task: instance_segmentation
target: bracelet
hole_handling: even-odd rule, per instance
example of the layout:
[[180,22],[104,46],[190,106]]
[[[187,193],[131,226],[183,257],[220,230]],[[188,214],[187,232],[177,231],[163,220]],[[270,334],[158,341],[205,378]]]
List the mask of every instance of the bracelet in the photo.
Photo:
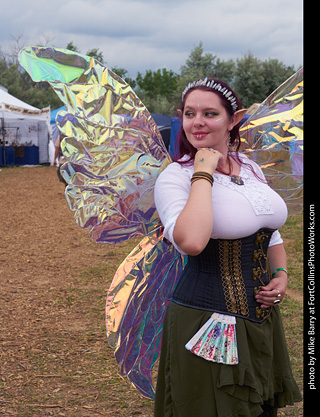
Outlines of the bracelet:
[[204,176],[197,176],[193,178],[192,177],[191,184],[192,184],[198,180],[204,179],[208,181],[209,183],[210,181],[211,186],[213,185],[213,181],[212,181],[208,178]]
[[213,185],[214,180],[212,175],[206,172],[202,171],[198,171],[194,173],[191,179],[191,184],[192,184],[196,181],[202,179],[204,179],[210,182],[211,186]]
[[282,271],[286,272],[287,276],[288,275],[288,271],[284,268],[277,268],[272,274],[272,278],[274,278],[274,277],[278,271]]

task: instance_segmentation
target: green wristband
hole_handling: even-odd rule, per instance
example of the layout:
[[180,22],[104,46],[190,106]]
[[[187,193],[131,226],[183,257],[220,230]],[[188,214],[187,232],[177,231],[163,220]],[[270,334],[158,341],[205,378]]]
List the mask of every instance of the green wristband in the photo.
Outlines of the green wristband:
[[274,278],[274,277],[278,271],[282,271],[286,272],[287,276],[288,274],[288,273],[286,269],[284,268],[277,268],[272,274],[272,278]]

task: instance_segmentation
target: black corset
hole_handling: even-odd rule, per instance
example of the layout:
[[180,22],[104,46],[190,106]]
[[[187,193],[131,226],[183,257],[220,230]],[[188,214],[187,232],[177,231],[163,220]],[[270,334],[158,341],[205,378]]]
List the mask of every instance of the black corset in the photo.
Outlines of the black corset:
[[184,306],[232,315],[258,322],[262,322],[270,313],[272,308],[262,309],[255,299],[255,295],[260,291],[261,286],[267,285],[270,280],[267,264],[267,254],[269,242],[274,230],[264,228],[250,236],[240,239],[229,240],[223,239],[211,239],[202,253],[196,256],[188,256],[188,260],[173,295],[173,301]]

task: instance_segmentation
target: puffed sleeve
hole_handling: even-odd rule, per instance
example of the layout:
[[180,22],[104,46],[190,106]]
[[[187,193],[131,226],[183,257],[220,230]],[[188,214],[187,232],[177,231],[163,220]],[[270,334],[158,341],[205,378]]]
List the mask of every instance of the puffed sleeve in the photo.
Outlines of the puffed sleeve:
[[272,235],[269,243],[269,247],[279,244],[282,244],[283,242],[283,238],[282,240],[281,235],[279,231],[277,229]]
[[160,174],[156,182],[154,195],[156,207],[162,223],[164,227],[164,237],[170,241],[181,254],[185,255],[181,248],[174,242],[173,233],[177,219],[179,215],[185,206],[189,196],[191,185],[190,181],[192,173],[190,170],[177,163],[172,163]]

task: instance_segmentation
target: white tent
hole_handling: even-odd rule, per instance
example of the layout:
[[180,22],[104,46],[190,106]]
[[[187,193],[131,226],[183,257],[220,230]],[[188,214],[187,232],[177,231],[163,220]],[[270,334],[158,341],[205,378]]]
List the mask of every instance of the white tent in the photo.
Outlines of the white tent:
[[5,104],[9,106],[17,107],[22,109],[37,110],[39,110],[38,109],[20,100],[13,96],[8,93],[6,88],[2,86],[0,86],[0,104]]
[[[0,86],[0,149],[2,149],[0,156],[3,156],[10,148],[14,149],[16,155],[21,156],[30,153],[32,148],[32,154],[36,153],[36,159],[38,163],[45,163],[49,162],[49,155],[48,146],[51,133],[50,120],[50,107],[42,109],[38,109],[24,102],[9,94],[4,87]],[[25,158],[17,158],[17,161],[21,160],[28,164]]]

